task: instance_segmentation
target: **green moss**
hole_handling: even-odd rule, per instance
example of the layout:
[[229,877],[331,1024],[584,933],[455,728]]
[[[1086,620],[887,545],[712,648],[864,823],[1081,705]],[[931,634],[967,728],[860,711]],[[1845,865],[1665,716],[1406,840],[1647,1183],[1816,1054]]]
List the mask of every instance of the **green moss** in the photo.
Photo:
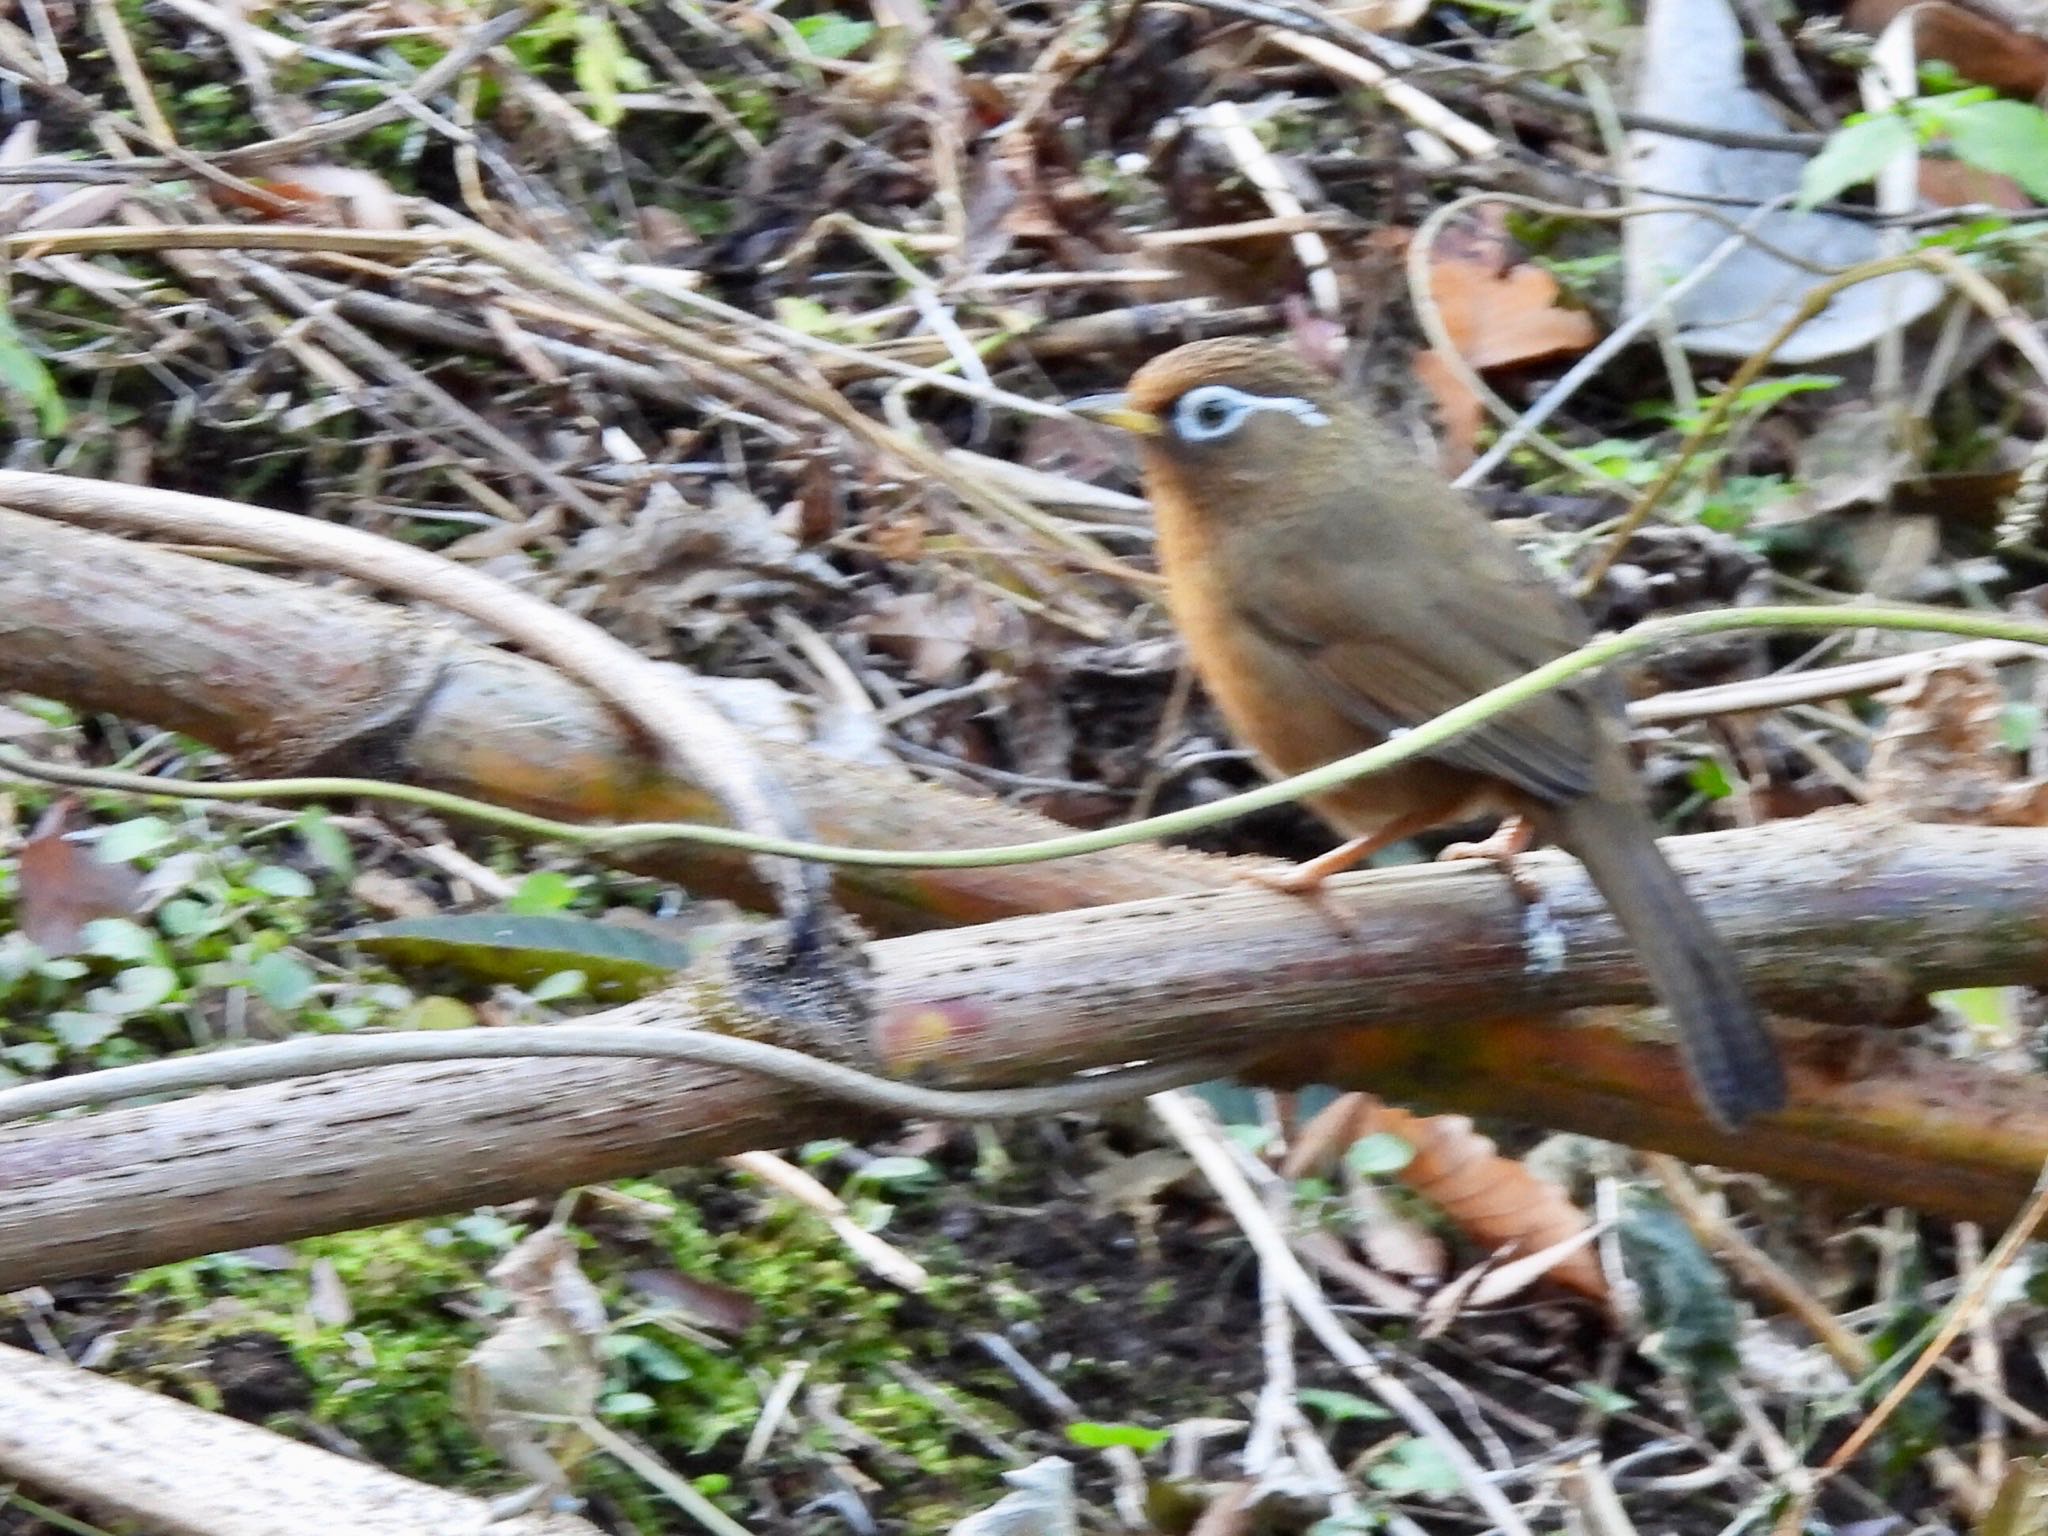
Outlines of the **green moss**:
[[[992,1325],[984,1276],[941,1273],[928,1293],[914,1301],[864,1276],[822,1219],[777,1197],[756,1200],[744,1180],[709,1173],[619,1186],[643,1215],[627,1240],[588,1239],[583,1264],[606,1298],[615,1327],[601,1349],[607,1373],[600,1402],[617,1407],[609,1416],[688,1477],[728,1470],[758,1419],[764,1387],[794,1359],[809,1362],[808,1385],[837,1388],[839,1415],[886,1447],[906,1480],[943,1486],[960,1504],[930,1513],[942,1525],[999,1487],[999,1472],[920,1392],[895,1379],[892,1361],[935,1372],[963,1331]],[[281,1340],[308,1378],[312,1419],[346,1436],[387,1467],[442,1485],[504,1492],[508,1478],[462,1421],[450,1396],[456,1370],[508,1304],[485,1273],[526,1230],[486,1211],[453,1221],[417,1222],[303,1241],[289,1270],[249,1257],[221,1255],[143,1271],[128,1286],[147,1316],[126,1332],[120,1365],[203,1401],[212,1395],[202,1368],[208,1344],[225,1336],[265,1331]],[[649,1311],[624,1280],[628,1272],[650,1268],[650,1247],[691,1279],[736,1290],[758,1308],[753,1324],[737,1339],[706,1341]],[[577,1469],[578,1488],[604,1494],[646,1529],[664,1528],[672,1513],[657,1494],[599,1456]],[[315,1322],[309,1312],[311,1268],[329,1265],[353,1315],[344,1325]],[[947,1388],[1005,1433],[1018,1428],[1004,1409],[951,1377]],[[803,1439],[778,1449],[807,1461],[827,1448],[822,1430],[801,1418]],[[719,1230],[699,1215],[699,1203],[741,1219]]]

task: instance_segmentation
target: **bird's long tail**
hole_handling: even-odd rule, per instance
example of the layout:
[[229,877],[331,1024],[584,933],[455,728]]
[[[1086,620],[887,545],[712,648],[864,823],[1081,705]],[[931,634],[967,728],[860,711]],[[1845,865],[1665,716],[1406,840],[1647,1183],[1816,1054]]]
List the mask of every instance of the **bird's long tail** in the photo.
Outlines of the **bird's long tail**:
[[1714,1120],[1732,1130],[1752,1115],[1781,1109],[1787,1089],[1780,1057],[1730,953],[1657,847],[1655,825],[1645,807],[1631,801],[1589,796],[1556,809],[1554,824],[1559,842],[1581,860],[1638,955],[1659,1000],[1669,1012],[1696,1092]]

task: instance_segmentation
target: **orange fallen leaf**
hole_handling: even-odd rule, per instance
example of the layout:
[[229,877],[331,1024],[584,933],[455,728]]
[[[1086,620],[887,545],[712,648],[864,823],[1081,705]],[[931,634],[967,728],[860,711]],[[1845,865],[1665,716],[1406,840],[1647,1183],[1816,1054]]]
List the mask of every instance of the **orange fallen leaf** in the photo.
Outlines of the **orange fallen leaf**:
[[[1341,1097],[1303,1128],[1281,1172],[1291,1178],[1331,1165],[1353,1142],[1373,1133],[1394,1135],[1414,1149],[1413,1161],[1392,1176],[1430,1201],[1472,1241],[1525,1258],[1547,1249],[1559,1251],[1546,1277],[1585,1296],[1605,1302],[1609,1294],[1603,1271],[1589,1250],[1568,1246],[1588,1232],[1592,1221],[1561,1189],[1504,1155],[1462,1115],[1421,1116],[1387,1105],[1368,1094],[1354,1093]],[[1525,1271],[1518,1277],[1524,1285],[1538,1277]]]
[[1521,365],[1584,352],[1598,340],[1598,330],[1589,314],[1557,305],[1561,290],[1556,278],[1541,268],[1523,263],[1502,269],[1489,262],[1440,253],[1431,260],[1430,291],[1449,336],[1462,357],[1479,371]]

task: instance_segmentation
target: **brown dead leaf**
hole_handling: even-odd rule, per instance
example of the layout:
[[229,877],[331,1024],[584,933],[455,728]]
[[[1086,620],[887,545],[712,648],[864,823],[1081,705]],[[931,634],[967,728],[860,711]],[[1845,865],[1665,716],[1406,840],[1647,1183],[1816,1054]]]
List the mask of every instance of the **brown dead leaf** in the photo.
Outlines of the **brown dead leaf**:
[[1966,79],[2018,97],[2036,97],[2048,84],[2048,41],[1946,0],[1853,0],[1845,19],[1850,27],[1877,37],[1910,3],[1914,9],[1914,43],[1920,57],[1944,60]]
[[493,1265],[487,1277],[508,1292],[514,1313],[544,1317],[568,1335],[586,1343],[602,1338],[607,1326],[607,1312],[601,1295],[581,1270],[575,1243],[562,1228],[549,1224],[524,1238]]
[[1278,1170],[1283,1177],[1291,1181],[1312,1176],[1327,1179],[1337,1167],[1345,1151],[1364,1134],[1357,1124],[1368,1109],[1369,1095],[1353,1092],[1341,1095],[1321,1110],[1297,1131]]
[[993,153],[983,162],[970,217],[971,243],[983,265],[997,257],[1011,240],[1053,241],[1067,232],[1058,216],[1044,178],[1034,138],[1026,129],[1016,128],[1002,135]]
[[1345,1197],[1359,1249],[1375,1268],[1410,1281],[1440,1285],[1450,1268],[1450,1257],[1446,1243],[1422,1224],[1399,1211],[1378,1183],[1347,1171]]
[[1873,746],[1866,782],[1871,801],[1918,821],[2005,826],[2048,826],[2048,783],[2021,778],[2017,760],[2004,741],[2002,725],[2007,700],[1992,668],[1977,662],[1936,666],[1879,699],[1892,706]]
[[1560,286],[1549,272],[1527,263],[1500,268],[1488,261],[1437,253],[1430,266],[1430,291],[1449,335],[1461,356],[1475,369],[1484,370],[1528,364],[1583,352],[1598,341],[1598,330],[1589,314],[1559,307]]
[[130,867],[102,862],[88,849],[65,838],[65,827],[76,801],[68,797],[58,800],[44,814],[20,850],[18,867],[20,892],[18,922],[20,930],[49,957],[73,954],[80,948],[82,926],[97,918],[134,916],[141,911],[141,877]]
[[788,584],[824,589],[843,586],[843,579],[821,556],[801,548],[785,520],[759,498],[731,481],[720,481],[701,499],[688,498],[665,481],[651,486],[641,507],[627,525],[587,528],[559,558],[553,575],[565,586],[560,600],[579,615],[600,611],[632,637],[653,644],[670,644],[672,629],[690,625],[705,608],[776,594]]
[[348,886],[350,896],[381,916],[392,918],[415,918],[435,915],[440,909],[438,903],[411,881],[384,871],[366,870],[353,877]]
[[736,1336],[752,1326],[758,1314],[758,1305],[750,1296],[732,1288],[692,1277],[671,1269],[641,1269],[628,1272],[624,1277],[627,1287],[645,1299],[672,1308],[700,1325],[722,1333]]
[[2033,201],[2013,178],[1956,161],[1923,157],[1918,165],[1918,188],[1923,199],[1938,207],[1957,207],[1983,205],[2014,211],[2029,210],[2035,206]]
[[[1418,1116],[1388,1105],[1367,1093],[1351,1093],[1340,1097],[1302,1128],[1280,1170],[1290,1180],[1312,1174],[1328,1176],[1351,1145],[1365,1136],[1382,1133],[1396,1136],[1415,1150],[1414,1160],[1393,1176],[1435,1204],[1465,1235],[1516,1262],[1508,1268],[1522,1288],[1545,1275],[1584,1295],[1603,1300],[1608,1296],[1604,1276],[1590,1255],[1568,1246],[1591,1229],[1591,1221],[1560,1189],[1515,1160],[1506,1158],[1462,1116]],[[1412,1274],[1442,1273],[1442,1264],[1417,1251],[1416,1261],[1405,1265],[1388,1253],[1374,1259],[1382,1267]],[[1519,1261],[1547,1249],[1556,1250],[1553,1264],[1524,1265]],[[1488,1265],[1468,1280],[1475,1287],[1504,1266]],[[1498,1300],[1505,1287],[1498,1281],[1484,1288],[1489,1300]]]
[[980,593],[962,591],[945,594],[922,592],[894,594],[881,598],[853,627],[875,640],[877,647],[904,660],[917,680],[935,686],[952,680],[970,655],[994,649],[1004,642],[1004,616]]
[[580,1270],[572,1240],[551,1224],[525,1238],[490,1270],[489,1279],[507,1292],[512,1310],[457,1368],[452,1386],[456,1406],[483,1443],[545,1495],[568,1496],[568,1467],[582,1450],[575,1421],[591,1416],[605,1375],[597,1351],[608,1322],[601,1295]]
[[928,520],[915,510],[878,518],[866,525],[868,536],[877,554],[889,562],[899,564],[914,564],[921,559],[929,529]]
[[[1518,1161],[1501,1156],[1491,1140],[1475,1131],[1470,1120],[1460,1115],[1420,1117],[1364,1096],[1367,1104],[1357,1121],[1362,1134],[1385,1133],[1398,1136],[1416,1150],[1414,1160],[1396,1176],[1430,1201],[1474,1241],[1524,1255],[1567,1242],[1590,1226],[1590,1218],[1559,1188],[1538,1177]],[[1604,1275],[1591,1255],[1582,1250],[1564,1253],[1547,1276],[1580,1294],[1604,1301],[1609,1295]]]
[[1425,1300],[1420,1292],[1360,1262],[1334,1232],[1308,1231],[1298,1234],[1293,1245],[1297,1253],[1321,1274],[1348,1287],[1372,1305],[1403,1316],[1415,1316],[1421,1312]]

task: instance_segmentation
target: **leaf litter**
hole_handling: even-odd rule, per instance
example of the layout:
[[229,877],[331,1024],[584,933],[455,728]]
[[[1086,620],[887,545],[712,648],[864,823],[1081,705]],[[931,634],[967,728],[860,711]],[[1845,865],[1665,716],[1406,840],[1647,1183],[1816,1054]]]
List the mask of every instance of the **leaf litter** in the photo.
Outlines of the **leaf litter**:
[[[5,141],[10,229],[239,220],[337,232],[333,251],[20,256],[0,358],[22,461],[289,506],[470,557],[710,680],[757,734],[827,741],[1087,825],[1206,801],[1257,781],[1196,689],[1142,579],[1150,553],[1128,446],[1088,427],[1006,406],[1114,385],[1141,357],[1187,335],[1291,329],[1459,468],[1488,430],[1467,372],[1524,408],[1663,279],[1727,239],[1727,225],[1693,219],[1691,257],[1657,247],[1567,214],[1617,200],[1619,146],[1597,137],[1589,78],[1649,123],[1638,182],[1741,217],[1796,185],[1821,129],[1857,110],[1867,37],[1715,7],[1715,48],[1656,39],[1632,89],[1612,61],[1634,44],[1598,7],[1131,5],[1100,14],[1059,7],[556,7],[410,102],[402,94],[477,18],[433,5],[332,6],[305,0],[242,15],[165,6],[123,19],[189,153],[217,161],[206,175],[109,125],[131,102],[84,10],[30,7],[49,44],[22,55],[33,112]],[[1551,1180],[1520,1161],[1529,1133],[1405,1115],[1331,1132],[1291,1103],[1251,1100],[1226,1117],[1273,1162],[1317,1135],[1334,1141],[1322,1173],[1291,1165],[1287,1220],[1327,1276],[1364,1275],[1359,1317],[1538,1525],[1586,1519],[1588,1492],[1558,1469],[1595,1464],[1636,1528],[1710,1532],[1756,1514],[1859,1415],[1838,1372],[1767,1289],[1734,1285],[1625,1150],[1604,1148]],[[1018,1466],[1077,1461],[1082,1525],[1107,1529],[1110,1474],[1061,1432],[1063,1423],[1200,1424],[1241,1409],[1287,1352],[1343,1495],[1293,1509],[1291,1528],[1463,1529],[1456,1478],[1376,1412],[1330,1412],[1354,1384],[1315,1349],[1276,1335],[1232,1226],[1143,1127],[1115,1117],[1085,1137],[1056,1125],[905,1140],[931,1179],[861,1186],[886,1140],[822,1159],[856,1214],[986,1294],[918,1326],[952,1350],[919,1366],[1003,1425]],[[1591,600],[1606,623],[1774,592],[1859,591],[1875,572],[2017,607],[2042,558],[2036,526],[1987,553],[1982,528],[1923,518],[1901,544],[1888,502],[1916,471],[2010,476],[2037,455],[2044,391],[1969,317],[1909,338],[1889,380],[1858,355],[1944,291],[1917,273],[1882,322],[1801,342],[1882,404],[1910,401],[1929,434],[1855,436],[1852,412],[1787,395],[1709,446],[1675,522],[1637,532]],[[1684,731],[1653,744],[1647,774],[1664,807],[1705,828],[1865,798],[1912,817],[2039,825],[2039,690],[2012,672],[1943,668],[1872,706]],[[1992,1454],[2048,1406],[2039,1304],[2011,1286],[1973,1354],[1821,1501],[1838,1529],[2009,1528],[2030,1487]],[[1614,358],[1545,428],[1559,455],[1514,458],[1489,491],[1553,570],[1572,570],[1696,404],[1687,368],[1642,346]],[[1873,1343],[1907,1337],[1971,1251],[1939,1223],[1889,1217],[1882,1245],[1758,1181],[1704,1174],[1719,1221],[1769,1252],[1790,1285]],[[793,1401],[802,1434],[729,1499],[757,1530],[818,1528],[817,1497],[903,1529],[936,1502],[972,1524],[996,1505],[998,1462],[979,1462],[978,1495],[849,1418],[845,1381]],[[511,1398],[598,1404],[608,1295],[558,1246],[513,1291],[485,1433],[556,1495],[568,1484],[502,1410]],[[463,215],[530,242],[726,350],[713,368],[479,261],[348,254],[338,236]],[[45,827],[13,848],[15,926],[59,956],[87,918],[132,914],[133,890]],[[2042,264],[1981,205],[2037,216],[2026,181],[1999,170],[2009,111],[1931,134],[1935,166],[1974,173],[1966,217],[2015,302],[2039,314]],[[2041,36],[1945,3],[1917,11],[1920,54],[2020,104],[2040,89]],[[1401,294],[1389,262],[1432,210],[1472,187],[1531,193],[1566,212],[1492,208],[1445,233],[1420,294]],[[1177,1470],[1143,1460],[1160,1507],[1228,1509],[1245,1442],[1221,1434]],[[1740,681],[1828,656],[1739,639],[1658,666],[1665,687]],[[716,1282],[662,1267],[617,1213],[588,1224],[597,1264],[643,1296]],[[1741,312],[1681,311],[1677,340],[1699,354],[1748,352],[1765,284],[1729,265]],[[1207,846],[1302,855],[1326,835],[1290,810],[1210,835]],[[679,1186],[736,1229],[785,1221],[781,1199],[715,1178]],[[1850,179],[1807,221],[1876,251],[1884,228]],[[84,1290],[59,1287],[46,1323],[61,1333],[135,1321]],[[658,1447],[702,1476],[729,1477],[743,1427]],[[365,1323],[358,1294],[324,1259],[311,1271],[313,1321]],[[452,897],[448,882],[383,872],[381,915]],[[902,448],[805,402],[816,384],[898,433]],[[1409,97],[1357,89],[1373,59],[1410,58]],[[1422,343],[1414,305],[1434,308],[1464,371]],[[1673,54],[1719,83],[1680,91],[1653,74]],[[1743,70],[1736,17],[1788,72]],[[1847,20],[1874,36],[1893,14],[1859,3]],[[1498,134],[1515,153],[1486,161],[1461,148]],[[776,1370],[804,1343],[785,1333],[762,1356]]]

